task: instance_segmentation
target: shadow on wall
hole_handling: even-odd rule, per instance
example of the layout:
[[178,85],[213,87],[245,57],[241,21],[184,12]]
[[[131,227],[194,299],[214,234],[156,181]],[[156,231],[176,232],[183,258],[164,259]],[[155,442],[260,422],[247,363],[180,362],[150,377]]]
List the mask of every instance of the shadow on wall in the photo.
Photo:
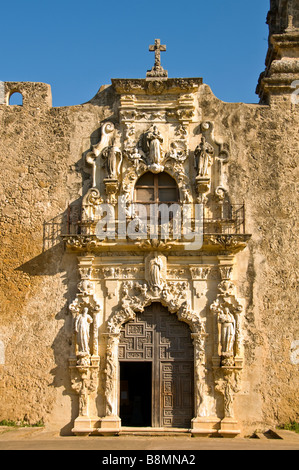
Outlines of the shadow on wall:
[[[59,325],[63,323],[56,335],[51,346],[56,367],[51,370],[53,380],[48,385],[57,389],[63,387],[63,395],[70,397],[71,407],[68,423],[60,429],[61,435],[70,435],[74,420],[78,415],[78,395],[72,390],[68,366],[72,336],[72,316],[69,311],[69,306],[76,297],[79,276],[76,254],[66,254],[64,244],[61,238],[62,234],[73,233],[77,228],[81,218],[82,197],[70,203],[66,211],[45,222],[43,226],[43,247],[41,253],[17,268],[17,270],[30,276],[44,278],[47,286],[46,295],[56,296],[57,300],[43,300],[39,297],[40,303],[39,307],[42,316],[43,308],[48,311],[47,321],[49,321],[49,310],[51,312],[51,304],[53,304],[53,317]],[[45,108],[51,107],[50,88],[47,84],[17,83],[10,82],[8,83],[0,82],[0,96],[6,105],[13,105],[26,107],[33,106],[37,107],[42,103]],[[90,149],[83,153],[82,157],[76,165],[76,172],[81,173],[83,193],[89,189],[90,181],[90,175],[84,166],[85,156]],[[89,103],[95,106],[109,105],[111,99],[112,87],[100,90]],[[100,138],[100,127],[90,135],[90,145],[96,144]],[[55,293],[56,285],[63,286],[62,292]],[[45,400],[47,396],[41,391],[40,401]],[[55,312],[55,304],[59,305]],[[50,357],[49,362],[53,362]]]
[[[64,243],[61,240],[60,236],[64,231],[69,211],[65,211],[64,213],[44,224],[43,252],[29,261],[18,267],[17,270],[27,274],[32,277],[36,276],[43,278],[60,277],[59,285],[63,284],[63,291],[58,293],[57,297],[57,301],[48,299],[53,305],[55,310],[55,304],[65,303],[59,311],[53,311],[53,317],[55,314],[55,321],[63,324],[56,335],[51,346],[53,353],[56,366],[50,371],[53,377],[52,383],[48,383],[49,387],[59,388],[63,387],[63,395],[69,396],[71,404],[71,409],[68,423],[60,430],[61,435],[70,435],[74,420],[78,415],[78,397],[72,389],[70,378],[68,371],[68,360],[70,353],[72,334],[72,316],[69,311],[69,305],[75,298],[79,279],[76,255],[65,253]],[[53,290],[58,283],[53,279]],[[77,200],[73,205],[76,209],[79,203]],[[44,309],[49,309],[49,305],[44,305]],[[52,281],[48,279],[48,287]],[[43,309],[42,302],[39,309]],[[55,291],[50,294],[55,296]],[[41,401],[43,400],[44,394],[42,394]],[[49,295],[49,286],[47,294]],[[47,320],[49,322],[49,313]]]

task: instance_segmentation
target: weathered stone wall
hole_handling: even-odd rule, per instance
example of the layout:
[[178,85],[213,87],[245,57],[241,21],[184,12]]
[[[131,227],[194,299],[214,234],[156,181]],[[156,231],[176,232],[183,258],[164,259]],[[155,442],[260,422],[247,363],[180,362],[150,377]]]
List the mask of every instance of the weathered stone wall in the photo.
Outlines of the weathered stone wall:
[[[88,104],[65,108],[52,108],[49,86],[42,84],[6,83],[5,103],[0,106],[0,157],[1,161],[0,214],[1,247],[0,256],[0,340],[2,344],[0,363],[0,419],[23,419],[25,415],[33,423],[40,420],[68,432],[77,413],[77,398],[71,390],[68,362],[70,352],[71,322],[68,306],[75,298],[78,280],[76,256],[65,253],[57,234],[62,225],[66,226],[68,204],[76,204],[89,187],[90,181],[84,172],[82,155],[98,140],[99,123],[113,114],[118,100],[111,88],[104,89]],[[299,107],[291,104],[290,96],[276,97],[269,106],[223,103],[214,96],[207,85],[199,88],[198,103],[204,121],[213,121],[216,138],[229,144],[231,158],[226,166],[226,177],[233,203],[246,203],[246,232],[253,234],[248,248],[238,255],[238,272],[236,277],[240,296],[246,299],[246,312],[242,327],[245,338],[245,357],[242,392],[236,397],[236,413],[245,434],[258,427],[298,418],[298,365],[295,342],[299,340],[298,313],[298,262],[296,258],[298,243],[298,173],[297,166]],[[20,91],[23,95],[23,106],[7,106],[10,91]]]
[[298,261],[295,254],[298,243],[297,227],[298,223],[298,169],[297,162],[299,146],[296,137],[298,126],[299,108],[288,105],[279,100],[270,107],[227,104],[216,102],[213,97],[208,104],[205,99],[205,119],[215,119],[219,135],[230,135],[231,158],[228,167],[228,180],[230,191],[236,202],[244,199],[246,206],[246,232],[251,233],[252,237],[247,250],[239,255],[238,264],[248,263],[246,275],[238,281],[240,295],[246,297],[246,361],[246,369],[248,388],[243,390],[243,396],[238,396],[239,412],[247,423],[260,419],[270,422],[282,422],[298,418],[298,362],[291,357],[292,346],[298,338]]
[[[35,83],[5,83],[6,103],[12,89],[23,93],[23,106],[0,105],[0,142],[1,167],[0,212],[1,249],[0,262],[0,301],[1,307],[0,338],[5,348],[5,364],[0,364],[0,386],[1,392],[0,419],[21,419],[26,415],[31,422],[42,420],[53,422],[53,413],[66,424],[71,420],[71,400],[63,396],[69,387],[67,375],[67,361],[69,353],[69,329],[68,304],[75,296],[77,281],[77,268],[76,259],[67,259],[63,246],[57,235],[60,231],[62,220],[65,226],[68,204],[80,200],[83,182],[82,157],[83,145],[90,145],[90,136],[98,127],[98,122],[110,113],[109,107],[90,105],[56,109],[50,107],[51,96],[49,86]],[[64,411],[59,408],[67,401]]]

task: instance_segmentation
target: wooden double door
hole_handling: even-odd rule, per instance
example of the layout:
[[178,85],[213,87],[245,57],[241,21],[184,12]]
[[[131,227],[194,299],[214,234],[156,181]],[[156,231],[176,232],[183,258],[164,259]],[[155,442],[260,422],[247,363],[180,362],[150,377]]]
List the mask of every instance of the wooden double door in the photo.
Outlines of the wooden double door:
[[171,314],[160,303],[154,303],[141,314],[138,314],[135,320],[124,325],[121,331],[119,347],[120,375],[120,415],[123,426],[140,426],[190,428],[194,407],[194,351],[190,330],[187,324],[180,322],[175,314]]

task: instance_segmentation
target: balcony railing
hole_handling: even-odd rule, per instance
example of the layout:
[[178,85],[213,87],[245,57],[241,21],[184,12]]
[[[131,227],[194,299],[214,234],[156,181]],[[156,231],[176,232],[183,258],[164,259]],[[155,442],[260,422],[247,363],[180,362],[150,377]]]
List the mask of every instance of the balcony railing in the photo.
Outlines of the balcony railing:
[[[66,230],[64,230],[63,236],[99,236],[98,223],[100,222],[102,235],[106,229],[107,238],[113,239],[113,233],[115,233],[115,238],[121,238],[130,231],[132,232],[132,227],[136,229],[136,238],[138,238],[138,234],[142,233],[144,238],[151,236],[155,231],[158,238],[165,239],[167,232],[171,239],[179,232],[184,233],[187,223],[192,232],[199,229],[204,235],[213,234],[222,234],[229,235],[246,233],[245,220],[245,208],[244,204],[231,204],[225,203],[223,204],[202,206],[200,217],[195,218],[193,213],[191,217],[187,218],[177,216],[171,212],[168,219],[162,219],[160,212],[157,219],[153,220],[150,216],[145,219],[137,216],[125,216],[123,219],[116,216],[106,224],[100,221],[104,220],[98,214],[91,218],[86,218],[79,221],[78,214],[82,212],[76,207],[68,207]],[[190,212],[194,206],[189,205]]]

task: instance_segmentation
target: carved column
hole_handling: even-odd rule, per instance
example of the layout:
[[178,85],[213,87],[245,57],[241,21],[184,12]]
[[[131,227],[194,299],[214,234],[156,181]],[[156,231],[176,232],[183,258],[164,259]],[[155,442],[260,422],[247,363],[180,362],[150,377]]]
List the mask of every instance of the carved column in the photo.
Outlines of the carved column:
[[78,395],[79,408],[77,417],[74,424],[73,432],[78,435],[87,435],[94,431],[95,425],[99,418],[95,414],[95,398],[94,393],[98,390],[100,360],[98,342],[98,335],[100,320],[102,309],[95,297],[95,288],[94,283],[91,279],[93,257],[88,256],[79,259],[79,271],[81,276],[81,280],[78,285],[78,292],[76,298],[72,303],[69,308],[73,318],[72,343],[72,349],[69,364],[72,388]]
[[240,377],[243,365],[243,359],[241,356],[241,330],[240,315],[242,311],[242,306],[235,295],[235,284],[227,278],[230,277],[230,266],[221,266],[220,269],[222,280],[219,285],[219,293],[216,300],[212,304],[210,308],[214,315],[215,335],[214,333],[215,345],[213,361],[213,366],[216,389],[222,396],[223,400],[223,417],[219,432],[224,437],[234,437],[240,433],[238,422],[234,419],[233,404],[235,395],[240,389]]
[[113,435],[118,433],[121,425],[121,421],[118,415],[118,383],[119,371],[118,350],[120,335],[120,333],[111,333],[104,335],[108,337],[106,359],[106,367],[105,371],[106,383],[105,389],[106,411],[106,416],[100,420],[102,424],[98,430],[100,434],[110,435],[109,434]]
[[192,421],[192,435],[195,437],[201,436],[202,437],[217,434],[219,427],[220,420],[214,416],[209,416],[210,411],[206,401],[208,394],[208,390],[206,372],[206,364],[205,345],[208,334],[204,333],[192,333],[191,335],[193,340],[194,348],[194,381],[195,417]]
[[85,366],[80,365],[76,365],[76,360],[70,359],[70,368],[72,388],[79,396],[79,408],[78,417],[76,418],[72,432],[77,435],[89,435],[94,429],[94,424],[98,421],[98,417],[93,417],[90,412],[90,395],[97,391],[98,386],[100,357],[92,357],[92,359],[88,359]]
[[233,409],[234,395],[240,391],[240,377],[242,366],[223,366],[214,370],[215,379],[216,387],[216,391],[220,392],[223,396],[223,401],[224,417],[221,421],[221,426],[219,432],[223,437],[234,437],[241,432],[237,421],[235,418]]

